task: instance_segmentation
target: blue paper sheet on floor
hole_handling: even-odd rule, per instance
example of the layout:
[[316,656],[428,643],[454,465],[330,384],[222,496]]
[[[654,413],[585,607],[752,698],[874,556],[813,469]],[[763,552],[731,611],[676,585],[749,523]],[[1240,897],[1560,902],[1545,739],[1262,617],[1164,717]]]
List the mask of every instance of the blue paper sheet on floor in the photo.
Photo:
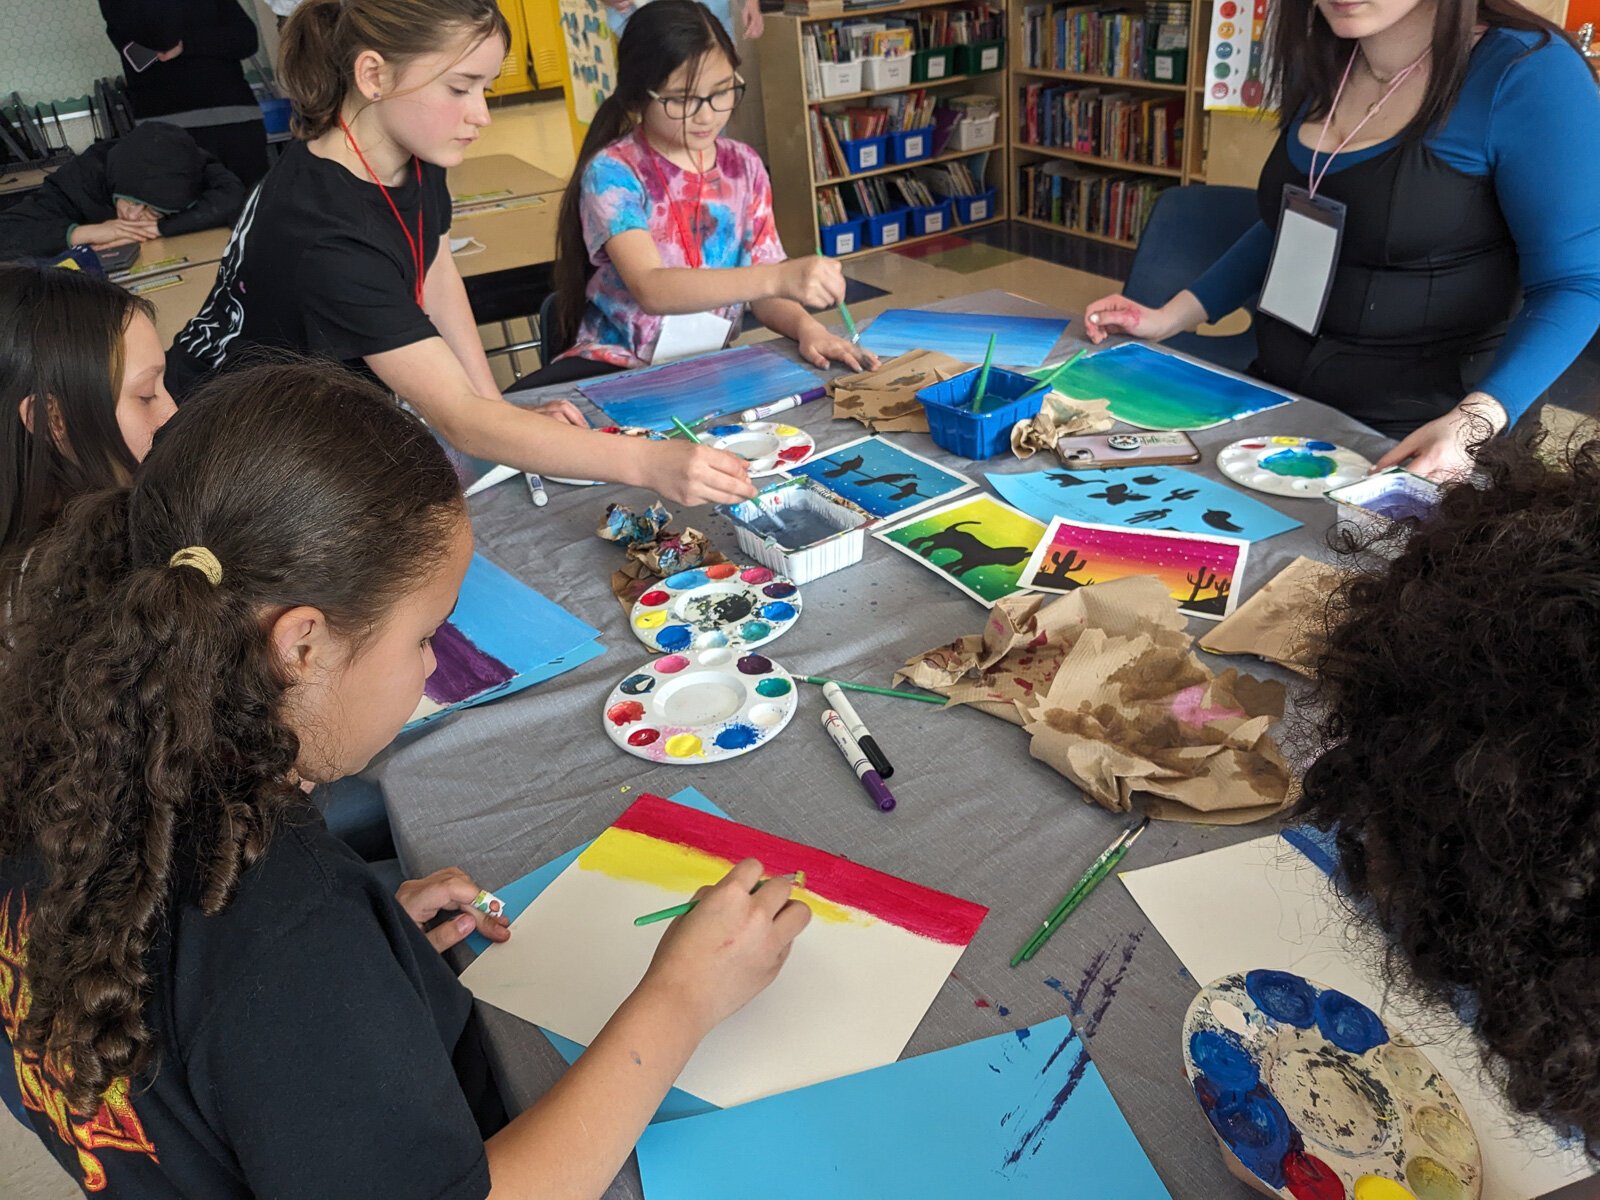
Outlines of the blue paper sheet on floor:
[[1296,528],[1302,523],[1234,488],[1189,471],[1164,465],[1093,470],[1051,469],[1019,473],[987,473],[987,481],[1003,499],[1034,518],[1048,523],[1055,516],[1075,521],[1135,528],[1233,537],[1256,542]]
[[577,387],[617,425],[642,427],[665,432],[673,430],[673,416],[691,425],[707,418],[734,412],[816,389],[823,381],[813,370],[763,346],[745,346],[580,382]]
[[646,1200],[744,1200],[753,1192],[778,1190],[783,1196],[870,1200],[899,1197],[1121,1200],[1154,1200],[1169,1196],[1066,1016],[1034,1026],[700,1116],[651,1126],[638,1143],[638,1158]]
[[[505,906],[505,915],[513,922],[587,847],[587,843],[542,866],[513,882],[492,890]],[[657,1122],[717,1111],[716,1106],[678,1088],[672,1088],[651,1120]],[[692,786],[667,797],[674,802],[725,818],[727,813]],[[585,1046],[541,1028],[540,1030],[566,1062],[571,1064],[584,1052]],[[475,953],[482,954],[492,944],[480,934],[473,933],[465,942]]]
[[596,629],[476,553],[465,574],[456,608],[432,639],[438,666],[425,685],[423,704],[405,728],[412,729],[447,713],[508,695],[575,668],[605,652]]
[[959,313],[906,309],[890,309],[877,316],[862,334],[861,344],[885,360],[915,349],[936,350],[972,364],[983,362],[991,333],[997,337],[993,364],[1008,367],[1035,368],[1042,365],[1071,322],[1066,319],[1026,317],[975,313]]

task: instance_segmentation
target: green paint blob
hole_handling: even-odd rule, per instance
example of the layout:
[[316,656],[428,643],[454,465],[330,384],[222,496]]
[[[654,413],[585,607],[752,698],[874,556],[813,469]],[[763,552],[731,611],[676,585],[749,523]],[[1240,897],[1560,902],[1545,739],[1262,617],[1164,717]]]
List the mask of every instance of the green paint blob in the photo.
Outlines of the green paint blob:
[[780,678],[769,678],[762,681],[756,685],[756,690],[762,697],[773,698],[784,696],[792,690],[792,684],[788,679]]
[[1259,463],[1261,467],[1279,476],[1306,478],[1323,478],[1333,474],[1336,469],[1336,464],[1332,457],[1296,449],[1286,449],[1263,457]]

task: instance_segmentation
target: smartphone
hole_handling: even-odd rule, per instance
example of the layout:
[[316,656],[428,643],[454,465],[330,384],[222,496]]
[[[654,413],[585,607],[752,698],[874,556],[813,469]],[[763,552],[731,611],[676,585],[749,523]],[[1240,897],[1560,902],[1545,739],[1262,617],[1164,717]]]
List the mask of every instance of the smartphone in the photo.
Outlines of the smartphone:
[[134,42],[129,42],[122,50],[123,56],[136,73],[141,73],[159,59],[159,53]]
[[1099,469],[1109,467],[1195,463],[1200,460],[1200,453],[1187,434],[1180,432],[1147,432],[1062,437],[1056,444],[1055,451],[1062,465],[1069,469]]

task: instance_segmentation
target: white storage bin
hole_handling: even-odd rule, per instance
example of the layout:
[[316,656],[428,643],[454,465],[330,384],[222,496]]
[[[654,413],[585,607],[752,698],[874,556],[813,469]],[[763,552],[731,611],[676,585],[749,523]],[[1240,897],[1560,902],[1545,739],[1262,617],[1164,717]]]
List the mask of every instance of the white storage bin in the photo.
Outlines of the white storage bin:
[[995,143],[999,114],[995,113],[983,118],[962,118],[953,126],[947,150],[960,151],[973,150],[990,146]]
[[867,57],[862,60],[862,90],[877,91],[907,87],[911,82],[912,60],[910,54],[890,57],[878,56]]
[[[753,499],[723,509],[733,523],[739,550],[753,559],[801,585],[862,560],[866,533],[874,518],[864,510],[806,476],[786,479],[762,489]],[[786,544],[782,529],[785,517],[809,532],[801,535],[802,545]]]
[[846,62],[820,64],[823,92],[823,98],[828,98],[856,93],[862,91],[862,64],[860,60]]

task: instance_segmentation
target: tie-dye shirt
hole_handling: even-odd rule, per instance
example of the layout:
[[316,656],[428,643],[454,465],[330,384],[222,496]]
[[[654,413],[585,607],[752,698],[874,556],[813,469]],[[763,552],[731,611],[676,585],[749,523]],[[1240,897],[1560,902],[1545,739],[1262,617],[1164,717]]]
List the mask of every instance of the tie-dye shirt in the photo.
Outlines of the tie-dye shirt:
[[[664,319],[644,312],[627,288],[604,247],[611,238],[635,228],[650,232],[665,268],[695,266],[696,254],[686,252],[684,242],[698,242],[700,265],[715,269],[782,262],[786,257],[774,223],[770,179],[755,150],[733,139],[716,140],[716,165],[701,178],[684,171],[648,146],[641,130],[619,140],[596,155],[583,172],[580,210],[583,236],[594,271],[587,288],[587,302],[574,346],[566,353],[629,368],[651,362]],[[738,304],[714,310],[731,322],[730,336],[737,336],[745,305]]]

